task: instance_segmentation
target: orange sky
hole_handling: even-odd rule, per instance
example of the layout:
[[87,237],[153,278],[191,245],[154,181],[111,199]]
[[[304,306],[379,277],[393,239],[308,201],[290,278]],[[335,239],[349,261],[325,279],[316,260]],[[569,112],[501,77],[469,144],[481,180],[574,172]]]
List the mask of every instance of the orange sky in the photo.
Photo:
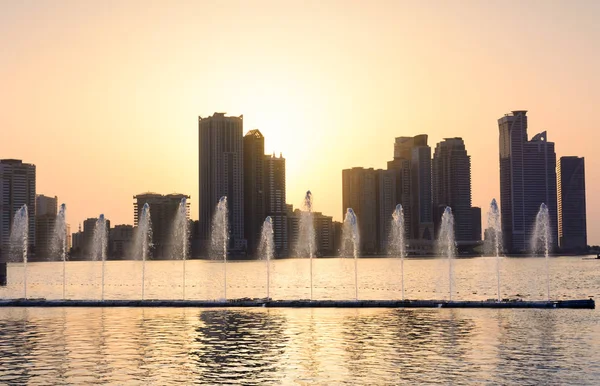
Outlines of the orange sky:
[[115,224],[133,222],[132,195],[146,191],[190,193],[193,218],[197,218],[198,177],[197,118],[217,111],[245,117],[245,131],[258,127],[266,137],[266,152],[281,151],[287,159],[287,201],[298,207],[307,188],[314,193],[316,209],[341,220],[341,169],[357,166],[384,168],[393,155],[394,137],[428,133],[432,147],[444,137],[463,136],[472,159],[473,205],[482,206],[484,214],[492,197],[499,198],[498,134],[497,118],[514,109],[529,109],[529,135],[548,129],[549,140],[556,142],[557,155],[586,156],[588,211],[588,242],[600,245],[600,205],[595,197],[600,190],[600,182],[594,178],[600,164],[595,138],[600,122],[597,110],[600,105],[600,1],[371,1],[231,1],[192,2],[132,1],[40,1],[0,2],[0,158],[18,158],[37,165],[37,193],[56,195],[69,206],[68,220],[74,230],[83,219],[103,213]]

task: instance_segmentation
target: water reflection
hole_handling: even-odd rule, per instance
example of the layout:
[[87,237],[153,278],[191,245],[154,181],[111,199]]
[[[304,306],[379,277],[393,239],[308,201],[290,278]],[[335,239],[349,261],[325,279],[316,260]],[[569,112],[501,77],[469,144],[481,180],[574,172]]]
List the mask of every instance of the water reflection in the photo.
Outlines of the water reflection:
[[285,350],[287,339],[283,333],[285,318],[278,314],[269,310],[261,311],[212,310],[200,312],[201,325],[196,328],[195,344],[190,353],[200,371],[196,382],[210,384],[228,384],[238,382],[262,384],[276,381],[282,377],[278,372],[278,359]]

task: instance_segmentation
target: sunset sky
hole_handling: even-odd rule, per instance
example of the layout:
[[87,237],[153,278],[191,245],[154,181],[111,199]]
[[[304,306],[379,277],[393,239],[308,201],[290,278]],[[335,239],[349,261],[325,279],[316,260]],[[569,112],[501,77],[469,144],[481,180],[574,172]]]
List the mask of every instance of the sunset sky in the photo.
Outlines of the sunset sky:
[[445,137],[463,136],[472,161],[473,203],[485,213],[492,197],[499,198],[498,118],[514,109],[529,110],[529,136],[547,129],[549,140],[556,143],[557,156],[571,155],[586,156],[588,244],[600,244],[600,180],[595,178],[600,170],[600,113],[600,2],[590,1],[230,1],[0,1],[0,158],[17,158],[37,165],[37,193],[59,197],[68,207],[68,220],[73,231],[85,218],[104,213],[112,224],[133,223],[133,195],[147,191],[191,194],[192,218],[198,219],[198,117],[218,112],[244,116],[244,132],[257,128],[266,136],[266,152],[282,152],[287,161],[287,202],[298,207],[307,188],[313,191],[316,209],[341,220],[343,211],[341,185],[342,169],[358,166],[384,168],[393,155],[394,137],[427,133],[432,147]]

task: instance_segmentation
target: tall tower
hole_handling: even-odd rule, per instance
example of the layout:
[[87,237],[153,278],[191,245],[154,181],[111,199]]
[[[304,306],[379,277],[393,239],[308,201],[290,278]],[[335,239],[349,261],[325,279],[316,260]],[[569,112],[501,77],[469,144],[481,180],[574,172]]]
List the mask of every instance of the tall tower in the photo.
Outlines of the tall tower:
[[528,142],[527,129],[527,111],[517,110],[498,119],[499,132],[500,178],[502,230],[505,250],[509,252],[525,252],[530,250],[532,234],[537,213],[542,202],[547,205],[550,214],[552,245],[557,246],[557,227],[556,158],[553,142],[548,142],[546,132],[539,133]]
[[473,241],[473,230],[471,204],[471,166],[470,157],[467,153],[464,142],[462,138],[447,138],[436,145],[432,163],[433,198],[434,218],[436,233],[441,222],[441,217],[446,206],[451,206],[454,218],[456,241]]
[[287,254],[289,248],[288,243],[287,211],[286,202],[286,161],[280,153],[279,157],[268,155],[264,157],[264,171],[265,207],[266,215],[271,217],[273,221],[274,239],[276,253],[279,255]]
[[251,130],[243,137],[244,153],[244,161],[243,165],[244,173],[244,234],[248,244],[248,252],[252,254],[255,252],[260,240],[261,227],[265,219],[265,198],[264,175],[264,137],[259,130]]
[[587,246],[586,196],[585,185],[585,161],[583,157],[569,156],[567,157],[561,157],[557,170],[558,194],[558,234],[560,247],[564,251],[584,251]]
[[205,118],[199,117],[199,226],[200,238],[205,241],[210,240],[211,224],[217,203],[222,196],[227,196],[229,215],[230,237],[230,249],[241,251],[246,249],[246,241],[244,237],[244,230],[243,163],[243,116],[235,117],[229,117],[222,113],[214,113],[213,116]]
[[25,204],[27,205],[29,226],[28,235],[29,250],[32,250],[35,242],[35,218],[36,212],[35,208],[36,190],[36,166],[32,164],[25,164],[20,160],[8,159],[4,159],[0,161],[0,255],[5,261],[9,256],[9,242],[13,219],[16,212]]
[[428,135],[419,135],[414,137],[414,143],[411,152],[411,220],[412,238],[420,240],[434,240],[432,204],[431,175],[431,149],[427,144]]
[[35,244],[37,260],[50,260],[58,256],[51,256],[51,245],[54,234],[54,228],[57,216],[58,206],[58,202],[57,197],[51,197],[43,195],[36,195],[36,211],[35,220],[36,228],[35,232],[36,236]]
[[356,214],[358,224],[360,239],[360,252],[369,254],[376,253],[378,244],[377,239],[377,179],[377,175],[375,170],[371,168],[367,169],[357,167],[350,169],[342,170],[343,200],[342,216],[345,216],[347,208],[352,208]]

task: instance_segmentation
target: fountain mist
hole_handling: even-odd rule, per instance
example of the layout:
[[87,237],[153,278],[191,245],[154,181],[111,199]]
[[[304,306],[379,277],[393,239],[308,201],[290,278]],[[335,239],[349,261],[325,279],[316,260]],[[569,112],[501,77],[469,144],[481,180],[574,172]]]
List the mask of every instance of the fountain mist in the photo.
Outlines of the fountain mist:
[[310,298],[313,299],[313,259],[316,251],[315,234],[313,214],[312,209],[313,203],[313,199],[311,191],[307,191],[303,202],[303,206],[299,223],[299,234],[296,247],[296,255],[299,257],[308,257],[310,266]]
[[501,302],[500,279],[500,261],[502,249],[502,234],[500,213],[495,198],[491,202],[487,218],[487,226],[488,236],[485,240],[485,250],[486,254],[490,254],[496,257],[497,288],[497,293],[498,301]]
[[401,292],[402,296],[401,299],[404,300],[404,259],[406,255],[405,229],[404,220],[404,212],[401,204],[398,204],[395,209],[392,215],[389,245],[389,254],[400,258],[401,274]]
[[449,293],[449,300],[452,301],[453,264],[453,260],[455,253],[456,246],[454,232],[454,218],[450,207],[446,207],[444,213],[443,213],[437,242],[440,255],[446,256],[448,261]]
[[150,209],[149,204],[145,203],[142,209],[141,215],[139,219],[136,234],[134,256],[142,261],[142,268],[141,299],[144,300],[145,294],[145,265],[150,253],[152,246],[152,229]]
[[228,209],[227,202],[227,196],[222,196],[217,205],[215,213],[213,217],[211,237],[211,257],[216,260],[222,258],[223,262],[224,294],[224,300],[227,300],[227,249],[229,241]]
[[10,248],[12,257],[14,261],[23,261],[23,266],[24,298],[27,298],[27,265],[28,255],[27,257],[28,249],[28,230],[29,226],[28,221],[28,212],[27,205],[23,205],[15,214],[13,220],[10,237]]
[[267,300],[271,299],[270,298],[270,262],[273,257],[274,253],[274,239],[273,224],[272,219],[269,215],[265,220],[262,227],[261,236],[258,251],[261,258],[265,260],[266,266],[267,284]]
[[359,232],[356,215],[352,208],[348,208],[344,220],[342,234],[342,252],[343,256],[348,257],[352,256],[354,259],[355,293],[355,300],[358,300],[358,273],[357,265],[360,239],[359,236]]
[[179,255],[182,260],[183,277],[182,280],[183,300],[186,296],[185,292],[186,284],[186,261],[189,256],[189,223],[187,213],[187,201],[185,197],[181,199],[174,221],[172,236],[172,254],[173,258],[178,258]]
[[106,260],[108,231],[106,227],[106,221],[103,214],[101,214],[96,222],[93,238],[92,251],[92,260],[98,261],[99,259],[102,263],[101,274],[101,300],[104,300],[104,292],[105,270],[105,264]]
[[65,299],[66,279],[67,244],[66,214],[66,206],[63,202],[60,207],[54,224],[53,235],[51,243],[51,253],[54,259],[58,258],[62,263],[63,295],[63,299]]
[[551,236],[549,211],[546,205],[542,203],[536,218],[535,226],[532,243],[532,248],[535,254],[543,253],[545,257],[546,267],[547,289],[548,300],[550,300],[550,284],[549,259],[550,245],[552,241]]

